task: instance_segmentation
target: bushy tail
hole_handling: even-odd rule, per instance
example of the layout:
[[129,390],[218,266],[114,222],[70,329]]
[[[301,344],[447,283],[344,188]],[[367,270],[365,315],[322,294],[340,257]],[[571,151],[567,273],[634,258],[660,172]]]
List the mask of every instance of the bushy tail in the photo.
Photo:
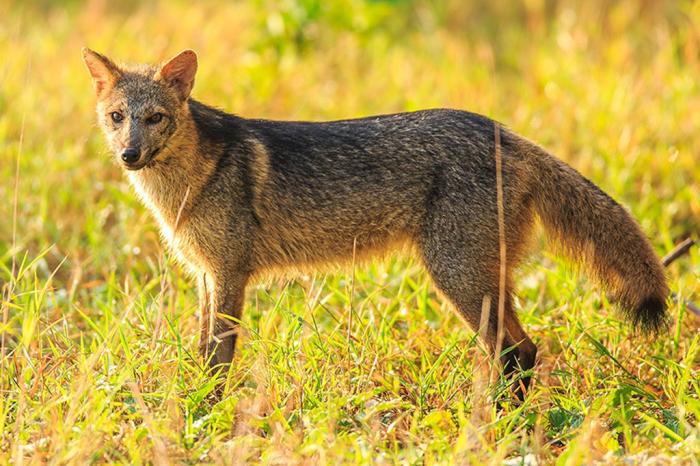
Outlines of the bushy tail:
[[528,144],[528,151],[533,163],[533,188],[534,206],[548,233],[554,235],[567,254],[576,261],[581,261],[600,281],[629,320],[646,331],[657,331],[666,321],[666,302],[669,292],[663,267],[637,223],[625,209],[595,185],[575,170],[537,146]]

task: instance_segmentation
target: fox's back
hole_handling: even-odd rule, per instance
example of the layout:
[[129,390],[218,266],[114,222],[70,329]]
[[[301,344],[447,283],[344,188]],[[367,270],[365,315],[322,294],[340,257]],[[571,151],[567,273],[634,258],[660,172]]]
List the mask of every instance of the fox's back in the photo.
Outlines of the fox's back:
[[288,176],[338,172],[347,167],[355,168],[358,176],[377,175],[372,167],[386,172],[392,170],[409,175],[425,171],[426,166],[456,157],[466,163],[480,163],[482,145],[489,144],[488,133],[493,134],[493,122],[488,118],[468,112],[446,109],[432,109],[419,111],[323,122],[308,122],[257,120],[246,120],[246,126],[268,147],[271,162]]

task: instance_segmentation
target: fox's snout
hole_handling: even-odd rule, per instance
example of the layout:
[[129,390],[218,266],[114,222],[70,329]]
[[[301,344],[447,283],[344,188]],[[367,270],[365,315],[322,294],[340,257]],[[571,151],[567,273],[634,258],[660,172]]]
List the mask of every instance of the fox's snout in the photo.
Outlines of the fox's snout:
[[159,152],[159,149],[148,150],[137,145],[129,145],[120,152],[118,156],[123,166],[128,170],[139,170],[150,164]]
[[140,150],[136,148],[130,147],[124,150],[121,155],[121,160],[128,165],[136,163],[140,157]]

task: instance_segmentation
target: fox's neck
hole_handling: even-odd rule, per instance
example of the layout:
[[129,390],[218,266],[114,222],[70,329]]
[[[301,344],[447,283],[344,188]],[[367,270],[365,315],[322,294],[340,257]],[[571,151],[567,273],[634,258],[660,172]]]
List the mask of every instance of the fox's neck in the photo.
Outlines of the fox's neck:
[[202,156],[203,147],[192,119],[188,116],[164,148],[154,164],[138,171],[128,172],[129,179],[144,203],[158,220],[166,235],[171,235],[174,230],[185,222],[189,211],[200,192],[215,169],[215,163],[210,157]]

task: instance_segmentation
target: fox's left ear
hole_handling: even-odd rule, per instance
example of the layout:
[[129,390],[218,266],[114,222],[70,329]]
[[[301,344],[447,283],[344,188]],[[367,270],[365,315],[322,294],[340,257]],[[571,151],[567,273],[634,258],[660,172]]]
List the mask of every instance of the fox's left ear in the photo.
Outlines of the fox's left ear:
[[154,79],[163,81],[175,90],[182,101],[187,100],[192,89],[197,68],[197,57],[195,52],[191,50],[185,50],[163,65],[156,75]]
[[114,85],[121,73],[118,67],[113,62],[103,55],[84,47],[82,50],[84,60],[92,77],[95,88],[98,98],[110,90]]

